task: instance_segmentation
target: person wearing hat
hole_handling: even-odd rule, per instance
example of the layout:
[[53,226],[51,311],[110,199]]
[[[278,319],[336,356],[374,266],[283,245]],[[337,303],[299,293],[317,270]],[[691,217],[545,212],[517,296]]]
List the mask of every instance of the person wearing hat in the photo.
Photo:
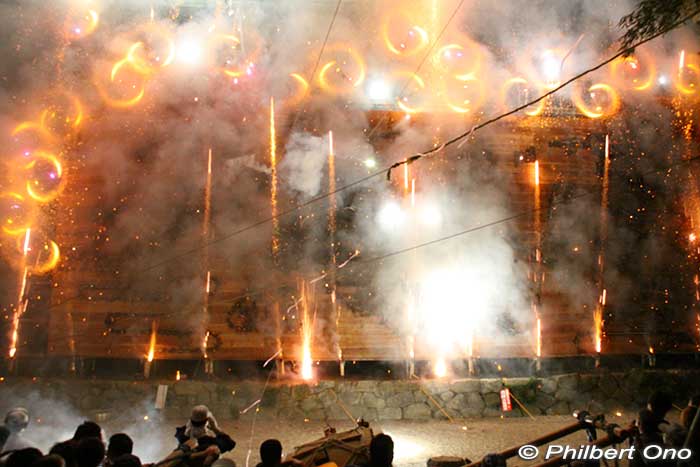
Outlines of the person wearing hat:
[[[220,429],[215,418],[206,406],[202,405],[198,405],[193,408],[189,421],[183,426],[176,428],[176,432],[175,436],[180,444],[181,449],[184,453],[189,451],[198,452],[203,451],[213,446],[218,448],[219,454],[233,450],[236,444],[234,440]],[[186,443],[191,440],[196,440],[197,444],[195,448],[191,449]]]
[[19,450],[35,446],[25,439],[22,434],[29,424],[30,418],[28,411],[24,408],[19,407],[9,411],[5,416],[4,425],[9,430],[10,434],[3,448],[3,451]]

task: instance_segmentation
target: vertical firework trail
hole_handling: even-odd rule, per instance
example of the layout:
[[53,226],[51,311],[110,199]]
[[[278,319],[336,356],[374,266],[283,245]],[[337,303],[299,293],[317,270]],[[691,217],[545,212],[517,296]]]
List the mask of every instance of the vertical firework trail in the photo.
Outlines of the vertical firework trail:
[[598,288],[600,293],[598,303],[595,308],[593,317],[594,325],[594,343],[596,354],[596,363],[599,364],[599,357],[602,350],[602,345],[604,318],[604,311],[607,300],[607,291],[605,287],[604,275],[605,271],[605,247],[607,240],[607,232],[608,228],[607,221],[608,213],[609,181],[610,153],[610,141],[609,134],[606,134],[604,152],[604,164],[601,196],[600,219],[600,243],[598,259]]
[[[280,238],[280,230],[278,216],[278,198],[277,149],[275,117],[274,97],[270,97],[269,131],[270,133],[269,149],[271,178],[270,185],[270,200],[272,224],[271,249],[272,262],[277,267],[279,262]],[[275,330],[275,337],[276,349],[279,355],[278,361],[283,360],[281,333],[281,318],[279,301],[275,298],[273,305],[273,315]],[[279,368],[282,372],[284,367],[283,364]]]
[[211,276],[208,245],[210,240],[211,210],[212,170],[212,148],[208,148],[206,180],[204,194],[204,216],[202,230],[205,247],[203,251],[204,288],[203,301],[202,317],[203,329],[203,336],[201,346],[201,352],[205,362],[205,373],[209,374],[213,374],[213,363],[209,358],[207,347],[208,347],[209,330],[207,330],[209,318],[209,299],[211,288]]
[[[406,286],[406,320],[408,328],[406,342],[408,352],[408,369],[409,377],[415,373],[415,333],[414,324],[416,309],[414,283],[415,278],[416,252],[414,251],[411,256],[411,266],[407,269]],[[411,211],[415,205],[415,181],[409,185],[409,171],[408,164],[404,164],[404,178],[403,182],[404,194],[404,200],[409,202]],[[412,189],[408,189],[411,184]]]
[[535,257],[535,261],[532,270],[532,278],[534,285],[534,292],[532,300],[532,307],[535,325],[535,345],[536,369],[540,370],[542,351],[541,318],[540,313],[540,298],[541,296],[544,276],[542,265],[542,212],[541,199],[540,168],[539,161],[535,160],[533,167],[534,201]]
[[329,285],[331,292],[332,313],[334,325],[334,350],[339,362],[342,361],[342,350],[339,337],[339,328],[340,310],[337,303],[336,284],[337,255],[336,234],[337,227],[336,222],[337,201],[335,192],[336,190],[336,182],[335,159],[333,137],[332,131],[329,131],[328,136],[329,140],[328,163],[328,191],[330,194],[328,212],[328,228],[330,248]]
[[303,380],[311,380],[313,377],[311,348],[312,340],[312,330],[313,324],[310,314],[310,310],[312,297],[309,296],[311,291],[309,284],[302,280],[299,286],[300,294],[299,306],[301,306],[302,334],[302,338],[301,375]]
[[27,256],[30,249],[31,228],[27,228],[25,232],[21,269],[22,273],[19,282],[19,291],[15,311],[13,315],[11,337],[11,342],[9,350],[9,357],[14,358],[17,352],[17,348],[19,336],[20,319],[26,310],[29,300],[27,294],[27,289],[29,274],[29,268],[27,262]]

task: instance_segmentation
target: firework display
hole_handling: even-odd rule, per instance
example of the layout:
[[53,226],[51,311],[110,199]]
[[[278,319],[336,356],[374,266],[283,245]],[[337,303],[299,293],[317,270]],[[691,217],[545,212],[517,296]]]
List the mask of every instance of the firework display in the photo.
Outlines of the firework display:
[[[221,1],[199,8],[184,2],[77,2],[36,8],[59,13],[52,21],[38,13],[18,32],[12,105],[3,106],[4,171],[0,177],[0,255],[10,274],[3,275],[6,359],[44,355],[143,359],[147,376],[156,360],[202,360],[206,374],[214,374],[217,360],[276,360],[283,375],[286,362],[303,381],[317,378],[319,362],[338,362],[343,376],[348,361],[402,361],[412,376],[418,362],[426,362],[433,377],[444,378],[461,368],[474,375],[477,358],[529,358],[539,365],[545,357],[612,354],[698,351],[700,347],[699,243],[700,201],[696,166],[700,61],[684,31],[660,44],[650,42],[559,89],[567,80],[617,52],[618,43],[594,41],[589,33],[566,38],[526,30],[515,47],[506,47],[478,31],[475,6],[450,16],[458,2],[383,2],[343,5],[342,9],[281,7]],[[477,125],[519,106],[520,110],[477,132]],[[49,44],[40,56],[32,42],[38,33]],[[46,339],[36,346],[28,327],[40,329]],[[457,146],[444,142],[473,128]],[[317,26],[334,18],[325,39]],[[296,21],[280,20],[287,11]]]

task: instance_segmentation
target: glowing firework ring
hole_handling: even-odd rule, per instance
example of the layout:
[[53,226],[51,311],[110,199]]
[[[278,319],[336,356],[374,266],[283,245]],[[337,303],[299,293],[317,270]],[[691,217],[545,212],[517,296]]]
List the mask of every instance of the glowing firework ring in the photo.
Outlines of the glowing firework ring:
[[[56,242],[45,237],[42,233],[37,233],[32,230],[30,236],[27,229],[21,233],[23,234],[16,237],[16,246],[20,259],[13,259],[13,263],[17,266],[21,268],[27,267],[32,274],[40,275],[51,271],[56,268],[60,260],[60,249]],[[40,241],[37,237],[42,238]]]
[[453,98],[454,92],[450,91],[448,82],[444,82],[443,97],[445,103],[449,109],[457,113],[464,114],[471,113],[482,104],[485,94],[483,83],[475,77],[470,75],[466,77],[457,77],[453,78],[463,87],[468,86],[466,83],[474,84],[477,91],[475,99],[463,99],[462,102],[456,103],[454,97]]
[[[124,59],[132,66],[135,71],[143,75],[151,75],[168,66],[174,61],[175,55],[175,45],[169,31],[163,27],[153,23],[148,23],[137,30],[134,34],[138,39],[130,46]],[[163,40],[165,44],[164,57],[161,61],[161,55],[156,55],[155,59],[150,59],[144,56],[150,46],[155,40],[151,34]]]
[[38,179],[28,179],[26,182],[26,190],[29,197],[40,203],[48,203],[58,196],[65,186],[63,174],[64,175],[62,164],[54,154],[42,151],[36,151],[31,153],[33,160],[24,166],[25,170],[34,170],[38,161],[43,161],[47,162],[53,166],[53,171],[50,176],[58,181],[57,186],[46,192],[42,192],[38,187],[39,183]]
[[[411,36],[416,37],[418,41],[416,46],[408,48],[403,44],[397,46],[392,40],[390,36],[390,28],[392,21],[392,17],[387,17],[383,23],[381,31],[382,33],[382,37],[387,48],[392,54],[402,57],[408,57],[413,56],[423,50],[429,43],[429,37],[427,31],[422,27],[414,25],[408,28],[408,35]],[[399,19],[404,20],[407,25],[414,24],[406,14],[400,14]]]
[[[237,52],[239,56],[236,64],[227,64],[224,66],[217,64],[225,75],[232,78],[240,78],[251,75],[256,62],[262,48],[261,44],[262,40],[255,34],[247,32],[246,36],[253,39],[255,46],[255,50],[251,53],[245,55],[242,49]],[[216,50],[217,46],[224,44],[233,49],[242,47],[242,41],[237,35],[231,34],[221,34],[215,36],[212,40],[212,49]]]
[[94,83],[99,95],[106,104],[112,107],[122,109],[132,107],[139,103],[145,95],[146,78],[135,69],[127,57],[120,60],[112,66],[110,74],[110,83],[114,83],[114,81],[122,69],[129,68],[135,71],[141,78],[141,84],[133,97],[120,99],[111,96],[101,83],[99,78],[94,80]]
[[[332,60],[321,67],[318,77],[318,82],[320,87],[327,92],[333,94],[343,94],[351,92],[355,88],[361,86],[365,79],[366,73],[364,61],[360,55],[353,49],[347,46],[340,45],[336,45],[329,48],[329,51],[335,51],[347,54],[358,67],[357,75],[354,79],[348,76],[348,80],[353,82],[351,88],[344,88],[332,85],[328,82],[327,74],[332,67],[337,64],[337,60]],[[341,68],[338,64],[337,68]]]
[[92,34],[97,28],[99,24],[99,15],[97,11],[90,9],[82,13],[81,21],[85,21],[85,27],[70,24],[69,29],[66,31],[69,37],[73,39],[82,39]]
[[297,104],[302,101],[308,92],[309,86],[308,82],[303,76],[298,73],[291,73],[289,76],[295,84],[297,90],[295,94],[290,97],[285,101],[285,105],[292,106]]
[[70,103],[73,108],[68,112],[61,112],[61,105],[57,105],[56,102],[48,105],[41,114],[39,125],[48,131],[49,128],[55,132],[55,128],[51,125],[51,121],[62,120],[60,123],[73,130],[78,128],[81,124],[84,118],[83,107],[79,99],[73,95],[62,90],[58,94],[59,97]]
[[20,219],[15,218],[13,215],[9,215],[2,220],[2,231],[11,236],[16,236],[25,233],[27,229],[31,227],[31,214],[27,205],[27,201],[22,195],[12,192],[1,194],[0,197],[0,202],[9,206],[9,211],[24,212]]
[[582,88],[576,87],[572,95],[572,99],[578,110],[587,117],[595,119],[603,117],[607,117],[616,114],[620,107],[620,99],[618,94],[610,85],[603,83],[596,83],[589,87],[586,92],[593,93],[600,91],[604,92],[608,97],[610,102],[605,109],[599,106],[593,109],[584,101],[583,96]]
[[[413,114],[421,112],[422,108],[415,105],[411,105],[408,101],[408,96],[401,95],[396,97],[396,103],[399,109],[408,114]],[[418,75],[411,72],[397,72],[394,76],[401,77],[408,77],[409,83],[414,83],[419,91],[425,90],[425,81]],[[407,89],[410,86],[406,85]]]
[[693,63],[687,63],[679,72],[677,77],[675,81],[675,85],[678,90],[682,93],[686,95],[692,95],[696,94],[697,90],[697,83],[693,83],[687,84],[684,82],[683,75],[685,74],[685,70],[689,70],[695,74],[696,79],[700,78],[700,67]]
[[[653,84],[656,77],[656,70],[650,55],[642,50],[636,50],[633,56],[621,57],[613,62],[610,69],[611,75],[616,83],[623,83],[626,88],[636,91],[643,91],[649,89]],[[647,68],[646,75],[641,78],[633,78],[631,84],[628,79],[624,74],[629,67],[635,70],[642,68]]]
[[[453,75],[459,80],[465,81],[474,77],[481,67],[482,57],[477,45],[465,38],[464,42],[466,46],[456,43],[448,44],[440,48],[435,54],[433,58],[435,67],[442,72]],[[471,54],[467,57],[471,59],[468,69],[456,70],[454,64],[450,62],[455,56],[460,59],[467,53]]]
[[40,120],[39,122],[31,121],[26,121],[21,123],[14,127],[11,133],[11,137],[16,137],[24,133],[31,132],[37,134],[41,140],[47,143],[51,143],[55,142],[55,136],[44,126]]
[[[508,93],[512,87],[520,85],[525,86],[529,84],[527,80],[521,77],[515,77],[510,79],[505,82],[502,88],[501,97],[504,107],[508,109]],[[539,103],[534,106],[529,107],[530,110],[525,109],[524,113],[529,116],[536,116],[541,114],[544,109],[545,105],[545,99],[541,99]]]
[[46,251],[49,256],[47,260],[41,263],[35,263],[31,268],[31,272],[38,275],[47,273],[55,269],[58,264],[60,260],[60,249],[58,245],[53,240],[49,240],[44,246],[44,250]]

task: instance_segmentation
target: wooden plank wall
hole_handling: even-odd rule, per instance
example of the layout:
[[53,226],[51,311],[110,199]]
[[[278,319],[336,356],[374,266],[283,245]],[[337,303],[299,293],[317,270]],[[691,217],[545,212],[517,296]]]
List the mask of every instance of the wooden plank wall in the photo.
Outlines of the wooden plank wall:
[[[91,194],[102,181],[75,166],[58,213],[57,237],[59,244],[72,245],[76,250],[67,252],[53,279],[58,286],[53,289],[48,330],[48,353],[55,355],[75,355],[95,357],[144,357],[147,353],[152,321],[158,322],[156,359],[199,358],[202,329],[186,324],[191,316],[183,316],[184,311],[156,301],[129,301],[124,298],[113,272],[99,270],[99,259],[85,258],[81,250],[89,247],[97,233],[93,224],[97,202]],[[594,190],[601,186],[596,167],[600,152],[600,147],[587,149],[580,144],[574,155],[555,141],[583,140],[591,134],[604,134],[604,123],[581,118],[557,118],[525,119],[518,117],[501,125],[481,143],[494,157],[497,167],[510,177],[509,192],[511,211],[518,212],[533,209],[533,187],[530,163],[517,163],[513,154],[533,146],[540,164],[543,213],[547,214],[553,191],[563,184]],[[232,325],[231,300],[246,290],[246,285],[223,269],[215,271],[218,284],[209,309],[210,355],[218,359],[265,360],[277,350],[274,325],[263,331],[237,332]],[[381,318],[380,313],[354,313],[343,299],[357,291],[349,286],[344,291],[341,286],[338,293],[341,312],[337,327],[339,343],[345,360],[401,360],[407,356],[406,341]],[[541,312],[544,356],[562,356],[593,352],[592,331],[592,310],[576,309],[556,284],[544,283],[541,299]],[[520,342],[494,342],[475,336],[476,355],[486,357],[530,357],[534,355],[534,343],[526,338]],[[536,244],[533,216],[527,215],[517,220],[517,226],[520,260],[530,261]],[[281,342],[285,357],[293,359],[300,354],[300,335],[297,324],[289,326],[282,322]],[[330,341],[319,338],[314,343],[312,354],[316,360],[336,360],[337,356]],[[644,352],[639,344],[631,345],[624,339],[619,339],[605,350],[613,353]],[[272,304],[268,297],[256,297],[257,311],[270,313]],[[327,315],[330,304],[329,296],[317,297],[317,308]],[[418,359],[431,357],[424,349],[416,349]],[[545,214],[542,219],[544,231],[552,228]],[[293,288],[296,280],[293,276],[285,278]]]

